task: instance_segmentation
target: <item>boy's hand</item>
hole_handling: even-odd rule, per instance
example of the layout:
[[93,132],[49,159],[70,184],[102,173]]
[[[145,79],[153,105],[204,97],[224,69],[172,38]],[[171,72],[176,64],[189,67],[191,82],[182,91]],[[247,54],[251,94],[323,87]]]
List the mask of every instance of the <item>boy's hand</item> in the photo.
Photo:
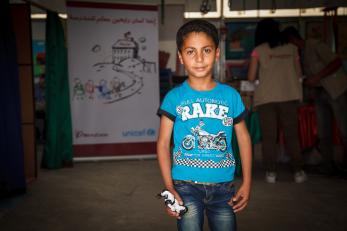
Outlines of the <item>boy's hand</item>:
[[229,205],[231,205],[232,206],[235,213],[236,213],[242,210],[247,206],[250,196],[250,185],[248,185],[242,184],[240,188],[237,192],[235,196],[229,201]]
[[[168,188],[169,191],[173,194],[175,198],[181,206],[182,204],[183,206],[183,202],[181,198],[175,189],[171,188]],[[180,218],[179,213],[171,211],[171,210],[167,205],[166,207],[166,211],[169,216],[176,217],[177,219],[181,219],[181,216]]]

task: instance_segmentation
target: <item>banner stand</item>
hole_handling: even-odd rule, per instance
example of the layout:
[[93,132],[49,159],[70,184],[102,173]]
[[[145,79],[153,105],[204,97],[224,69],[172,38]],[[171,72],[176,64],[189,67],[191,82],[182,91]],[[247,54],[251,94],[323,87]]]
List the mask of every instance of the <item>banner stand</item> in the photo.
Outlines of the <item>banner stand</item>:
[[160,96],[159,91],[159,71],[158,67],[159,43],[158,5],[143,5],[91,2],[83,2],[67,1],[68,21],[67,25],[68,33],[68,58],[70,95],[73,131],[73,145],[74,161],[89,161],[155,158],[156,148],[156,142],[159,130],[159,118],[156,114],[159,107]]

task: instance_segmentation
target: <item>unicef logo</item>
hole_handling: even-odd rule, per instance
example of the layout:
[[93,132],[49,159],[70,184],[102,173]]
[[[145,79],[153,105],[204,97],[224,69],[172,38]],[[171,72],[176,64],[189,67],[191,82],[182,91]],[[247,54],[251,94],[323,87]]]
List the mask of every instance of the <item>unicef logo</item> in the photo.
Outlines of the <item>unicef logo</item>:
[[123,137],[133,137],[150,136],[155,136],[156,132],[156,130],[152,128],[147,128],[149,129],[143,128],[145,129],[137,130],[133,130],[123,131],[122,134]]
[[154,136],[156,132],[155,131],[154,129],[147,129],[147,136]]

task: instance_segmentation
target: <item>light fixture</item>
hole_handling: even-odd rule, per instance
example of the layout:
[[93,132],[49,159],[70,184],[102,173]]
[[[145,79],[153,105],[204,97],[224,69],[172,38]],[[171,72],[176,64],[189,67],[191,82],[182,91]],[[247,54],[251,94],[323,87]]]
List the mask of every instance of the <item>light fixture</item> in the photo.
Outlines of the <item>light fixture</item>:
[[[205,14],[201,12],[201,7],[200,8],[198,12],[184,12],[184,18],[220,18],[222,15],[221,8],[222,0],[215,0],[216,4],[216,11],[210,11],[210,10],[206,13]],[[206,2],[209,3],[209,1],[202,1],[202,3]],[[209,6],[211,5],[209,4],[208,4]],[[201,6],[203,5],[199,5]]]
[[[31,15],[31,19],[46,19],[47,17],[48,16],[44,13],[34,13],[32,14]],[[59,17],[65,19],[67,19],[67,14],[58,14]]]
[[209,0],[202,0],[202,2],[200,6],[200,12],[203,14],[207,14],[211,9],[211,5],[209,4]]

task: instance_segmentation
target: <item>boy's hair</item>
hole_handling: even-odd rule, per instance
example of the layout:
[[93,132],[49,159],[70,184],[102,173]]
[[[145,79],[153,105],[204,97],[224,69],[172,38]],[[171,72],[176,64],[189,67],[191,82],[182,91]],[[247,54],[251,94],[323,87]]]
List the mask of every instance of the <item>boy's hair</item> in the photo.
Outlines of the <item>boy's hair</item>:
[[202,32],[206,34],[207,36],[211,37],[216,47],[216,49],[219,45],[219,40],[218,31],[216,27],[212,24],[207,21],[199,19],[197,19],[188,22],[181,26],[177,32],[176,37],[176,42],[178,50],[181,51],[182,46],[185,39],[191,32]]

